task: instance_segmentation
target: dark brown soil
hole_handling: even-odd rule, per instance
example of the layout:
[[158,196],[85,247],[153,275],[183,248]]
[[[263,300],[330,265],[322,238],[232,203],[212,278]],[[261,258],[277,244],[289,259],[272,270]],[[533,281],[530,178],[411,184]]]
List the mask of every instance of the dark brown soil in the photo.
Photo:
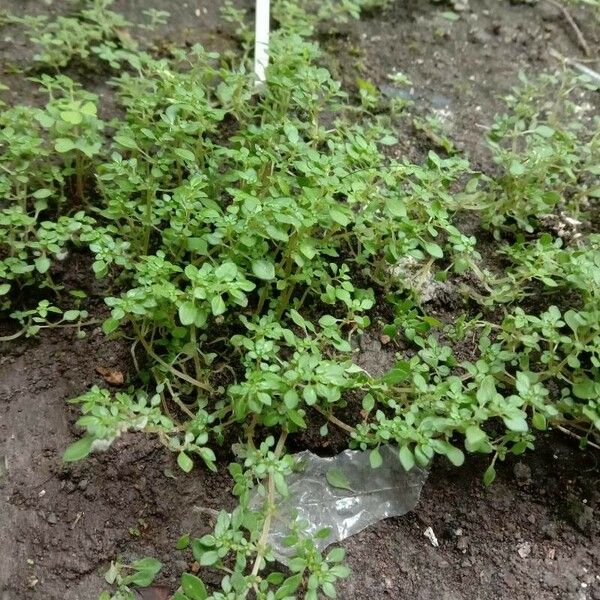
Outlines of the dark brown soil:
[[[190,556],[173,549],[181,533],[201,534],[210,527],[211,511],[231,507],[230,482],[223,467],[217,476],[199,468],[186,477],[175,467],[173,457],[149,436],[125,435],[109,451],[72,466],[61,463],[62,450],[79,435],[73,426],[79,412],[65,401],[102,381],[95,369],[100,366],[129,372],[129,349],[124,343],[108,342],[98,329],[79,341],[69,331],[47,333],[34,340],[0,345],[0,600],[94,600],[104,587],[103,574],[110,560],[121,554],[125,562],[149,554],[165,563],[163,582],[173,591],[180,572],[190,567]],[[579,451],[568,439],[550,434],[533,453],[499,466],[498,481],[488,490],[480,485],[485,459],[471,459],[462,469],[453,469],[440,462],[434,465],[416,511],[408,515],[379,523],[344,543],[353,575],[339,587],[342,600],[390,598],[395,600],[600,599],[599,453]],[[516,81],[518,70],[536,73],[552,65],[550,47],[572,58],[582,56],[572,31],[556,9],[543,0],[534,6],[498,0],[471,0],[471,10],[452,23],[439,15],[449,7],[420,0],[397,1],[387,11],[344,26],[336,36],[323,35],[323,45],[335,55],[328,60],[351,87],[359,76],[387,86],[385,94],[397,93],[386,78],[394,69],[406,73],[414,83],[416,109],[436,110],[451,137],[459,142],[478,168],[490,164],[481,142],[483,129],[501,107],[499,99]],[[154,35],[179,44],[201,41],[211,48],[231,47],[231,38],[219,29],[217,2],[158,0],[117,0],[114,7],[133,20],[148,6],[171,11],[170,25]],[[31,55],[18,41],[18,32],[0,31],[0,60],[22,65]],[[22,75],[12,75],[8,66],[0,79],[12,89],[1,94],[7,101],[33,102]],[[31,0],[0,0],[0,7],[22,13],[63,11],[63,1],[45,4]],[[385,350],[371,343],[359,359],[365,368],[376,368],[392,360]],[[573,11],[592,49],[600,43],[599,27],[583,13]],[[429,139],[407,136],[398,152],[416,156],[432,144]],[[431,526],[441,545],[434,547],[422,532]],[[201,573],[207,582],[215,581],[210,573]]]

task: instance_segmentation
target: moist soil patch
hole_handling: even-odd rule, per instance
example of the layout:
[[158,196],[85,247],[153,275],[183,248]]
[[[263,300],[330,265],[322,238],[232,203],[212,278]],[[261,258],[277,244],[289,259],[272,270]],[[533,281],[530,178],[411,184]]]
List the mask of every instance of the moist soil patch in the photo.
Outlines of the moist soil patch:
[[[182,570],[193,568],[190,553],[174,550],[180,534],[200,535],[212,528],[215,510],[232,508],[231,485],[224,463],[216,475],[199,468],[186,476],[175,466],[174,457],[155,440],[142,434],[125,434],[108,450],[77,464],[63,465],[61,453],[80,433],[73,427],[79,410],[65,402],[96,384],[106,385],[97,368],[133,372],[128,344],[108,341],[98,328],[79,341],[69,330],[44,333],[36,339],[0,344],[0,600],[94,600],[106,586],[102,577],[110,560],[119,555],[127,562],[148,554],[165,563],[160,583],[173,592]],[[384,521],[343,542],[353,575],[339,586],[340,599],[387,598],[398,600],[537,599],[600,599],[599,454],[580,450],[567,438],[552,434],[539,440],[536,452],[499,464],[497,481],[487,490],[481,483],[486,457],[470,458],[460,470],[436,461],[415,511],[405,516]],[[472,160],[474,168],[492,169],[481,135],[501,106],[500,98],[517,82],[518,71],[537,73],[555,64],[549,48],[571,58],[581,57],[575,36],[558,9],[543,0],[534,6],[494,0],[473,0],[457,22],[440,16],[448,8],[420,0],[394,1],[390,9],[321,34],[330,65],[351,89],[358,77],[370,79],[391,95],[397,93],[386,77],[395,70],[405,72],[414,83],[411,95],[417,110],[436,112],[447,132]],[[173,13],[169,23],[153,35],[175,45],[200,42],[218,50],[234,46],[226,27],[221,30],[217,3],[119,0],[114,7],[133,21],[147,5]],[[417,131],[409,131],[393,151],[410,158],[422,156],[432,142]],[[0,80],[12,88],[2,96],[10,102],[29,102],[30,84],[7,68]],[[389,364],[394,359],[386,348],[373,343],[362,349],[358,361],[365,367]],[[63,1],[46,6],[32,1],[4,0],[3,7],[21,14],[65,10]],[[18,64],[27,56],[18,38],[0,41],[0,57],[7,63]],[[573,10],[591,49],[599,47],[598,26]],[[85,270],[74,269],[71,276],[84,289],[91,289]],[[202,576],[208,585],[217,583],[219,576],[203,569]],[[440,545],[435,548],[423,532],[431,526]],[[98,80],[96,89],[112,101],[104,80]],[[453,308],[438,307],[451,320]],[[598,61],[587,63],[598,70]]]

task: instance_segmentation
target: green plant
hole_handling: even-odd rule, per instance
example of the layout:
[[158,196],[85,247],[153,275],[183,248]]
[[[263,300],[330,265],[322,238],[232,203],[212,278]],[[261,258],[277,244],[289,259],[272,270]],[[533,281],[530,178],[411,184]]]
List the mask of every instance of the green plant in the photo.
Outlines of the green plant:
[[[137,52],[138,42],[127,32],[133,25],[120,14],[110,9],[115,0],[75,0],[78,10],[52,18],[46,15],[26,16],[7,14],[5,20],[9,23],[23,26],[30,40],[39,51],[33,58],[39,67],[51,67],[58,71],[76,61],[89,61],[95,54],[107,62],[114,68],[118,68],[118,63],[113,62],[110,57],[114,51],[129,53]],[[148,17],[149,23],[139,24],[136,26],[143,30],[152,30],[165,23],[170,13],[150,8],[141,12]]]
[[[227,429],[237,428],[245,442],[230,468],[240,505],[232,514],[222,513],[213,534],[191,542],[198,563],[225,569],[221,589],[211,598],[285,598],[305,586],[306,597],[316,597],[318,589],[333,597],[335,579],[348,573],[317,552],[299,523],[290,522],[293,544],[292,577],[264,569],[275,560],[266,542],[275,505],[287,492],[285,479],[295,465],[285,450],[285,439],[317,418],[344,429],[352,446],[369,451],[374,468],[380,463],[379,445],[396,443],[403,466],[427,466],[436,453],[462,465],[465,450],[493,455],[485,480],[493,480],[495,460],[533,448],[536,429],[596,421],[593,393],[596,366],[567,374],[568,361],[589,352],[588,340],[551,347],[552,360],[538,359],[550,350],[524,345],[524,333],[547,327],[548,316],[522,318],[516,306],[500,325],[475,319],[447,329],[409,301],[397,303],[398,319],[385,332],[394,339],[404,337],[414,349],[381,378],[372,377],[353,363],[353,339],[370,325],[369,312],[375,305],[375,292],[364,280],[394,294],[427,276],[439,281],[471,271],[484,278],[474,238],[460,232],[453,217],[477,193],[480,177],[471,178],[468,163],[460,157],[441,158],[432,151],[421,166],[388,158],[382,150],[394,137],[368,110],[344,109],[345,94],[318,63],[318,47],[295,34],[282,31],[273,38],[273,61],[264,93],[249,104],[253,82],[242,69],[219,66],[215,55],[194,47],[188,70],[175,70],[170,62],[141,54],[136,76],[125,74],[116,82],[126,113],[116,128],[111,158],[98,167],[105,235],[125,251],[103,260],[96,243],[96,274],[103,276],[117,259],[127,291],[106,299],[112,313],[104,324],[105,332],[132,335],[145,351],[148,394],[111,394],[95,389],[75,401],[83,405],[86,436],[67,451],[66,459],[77,459],[131,428],[157,433],[164,444],[177,453],[179,466],[189,472],[197,459],[216,470],[216,446],[224,441]],[[514,301],[528,291],[526,285],[544,277],[529,249],[514,247],[515,266],[483,302]],[[468,335],[477,337],[477,359],[458,361],[453,347]],[[186,574],[177,598],[208,597],[201,581]],[[567,376],[573,387],[559,399],[550,395],[547,383]],[[510,218],[533,213],[530,194],[510,210]],[[529,179],[510,182],[534,189],[547,182],[528,172]],[[181,414],[176,420],[161,413],[163,405],[175,404]],[[235,132],[225,144],[218,136],[225,121]],[[335,129],[325,126],[322,114],[337,110]],[[511,189],[502,180],[494,190],[497,203]],[[340,409],[355,415],[355,423],[340,419]],[[405,268],[407,259],[418,267],[416,279]],[[525,145],[525,156],[538,156],[537,146]],[[250,505],[250,490],[256,490],[262,503]],[[350,392],[363,398],[359,407],[349,403]],[[263,427],[279,432],[261,439]],[[580,314],[581,328],[594,318]],[[466,179],[463,195],[452,192]],[[533,173],[542,168],[528,158]],[[499,148],[511,134],[505,128]],[[557,266],[547,268],[557,277]]]
[[582,111],[575,96],[583,90],[593,90],[597,87],[586,75],[576,75],[569,70],[556,74],[546,74],[531,81],[521,75],[521,85],[506,99],[511,112],[497,119],[490,131],[488,138],[495,160],[501,167],[501,176],[488,183],[492,190],[488,203],[479,196],[476,201],[482,204],[484,222],[495,229],[513,224],[528,232],[532,232],[541,216],[551,214],[558,206],[563,206],[571,217],[578,218],[587,211],[590,197],[598,197],[597,179],[600,154],[600,119],[590,115],[588,126],[584,126],[576,115]]
[[152,583],[162,568],[162,564],[155,559],[146,557],[138,560],[130,564],[126,564],[118,560],[111,562],[111,566],[105,575],[106,582],[117,587],[116,593],[103,592],[100,596],[98,600],[133,600],[137,597],[134,593],[134,589],[138,587],[147,587]]
[[130,39],[120,31],[131,25],[120,15],[109,9],[114,0],[91,0],[85,3],[81,11],[65,16],[59,16],[52,19],[44,15],[20,17],[9,13],[8,18],[9,22],[24,26],[31,42],[40,48],[34,59],[41,65],[47,65],[56,69],[67,66],[73,59],[86,60],[90,57],[94,44],[98,44],[104,40],[118,39],[122,43],[131,46]]
[[[430,150],[420,165],[390,157],[389,147],[396,144],[394,116],[376,114],[385,109],[376,85],[360,79],[358,107],[323,65],[319,47],[310,37],[320,19],[355,14],[363,1],[301,5],[280,0],[273,9],[280,26],[272,38],[272,61],[264,89],[257,93],[246,57],[223,57],[198,46],[160,58],[120,44],[114,34],[115,16],[93,25],[92,50],[122,71],[113,82],[122,112],[111,124],[111,144],[104,142],[105,124],[97,117],[96,98],[63,76],[36,79],[50,98],[45,108],[13,107],[0,116],[1,187],[0,230],[0,297],[13,302],[21,288],[59,288],[51,267],[75,245],[89,247],[95,277],[113,282],[103,332],[131,340],[138,373],[131,388],[115,393],[95,387],[73,401],[83,412],[78,424],[86,434],[66,450],[64,460],[73,461],[105,449],[128,430],[149,432],[176,454],[179,467],[189,473],[197,463],[218,471],[221,445],[236,437],[235,458],[229,468],[238,505],[231,513],[220,512],[213,533],[183,540],[200,565],[222,571],[220,590],[209,592],[199,576],[184,573],[176,600],[269,599],[335,597],[335,582],[348,575],[340,548],[321,554],[301,521],[289,520],[290,574],[277,569],[268,538],[278,503],[288,495],[286,479],[298,465],[286,449],[287,438],[315,424],[344,430],[350,446],[369,452],[373,469],[381,464],[380,446],[394,443],[404,468],[426,467],[437,454],[460,466],[467,451],[491,455],[485,483],[493,481],[496,461],[534,447],[536,432],[555,427],[593,445],[599,425],[598,236],[579,231],[561,241],[545,232],[544,213],[573,220],[585,217],[597,192],[598,131],[575,124],[574,94],[590,82],[567,73],[523,83],[508,100],[509,112],[495,122],[488,137],[499,170],[495,178],[474,172],[431,118],[415,123],[451,157]],[[357,366],[355,356],[365,333],[392,311],[382,330],[397,358],[388,373],[376,377]],[[64,313],[46,298],[35,307],[11,311],[27,336],[48,327],[85,324],[87,313],[78,306]],[[131,585],[152,581],[160,565],[147,559],[128,567],[117,561],[108,573],[119,598],[131,598]],[[502,270],[483,261],[476,235],[462,227],[465,213],[477,214],[499,239],[492,251],[504,261]],[[452,291],[464,310],[453,324],[429,313],[437,287]],[[50,61],[58,68],[84,51],[62,41]],[[248,50],[249,30],[241,12],[227,6],[226,11]],[[530,296],[539,297],[538,310],[527,309]],[[568,308],[558,293],[573,295]],[[94,3],[103,12],[110,3]]]
[[35,285],[56,290],[60,288],[52,279],[52,264],[64,260],[73,244],[80,244],[82,237],[87,241],[100,235],[101,229],[95,227],[96,221],[83,210],[87,207],[87,187],[92,177],[92,159],[99,154],[102,143],[101,135],[104,123],[96,117],[96,96],[84,91],[68,77],[62,76],[55,77],[43,76],[37,80],[48,94],[49,100],[44,109],[22,106],[11,107],[0,114],[0,184],[3,200],[0,210],[0,301],[3,308],[8,308],[10,297],[27,287]]

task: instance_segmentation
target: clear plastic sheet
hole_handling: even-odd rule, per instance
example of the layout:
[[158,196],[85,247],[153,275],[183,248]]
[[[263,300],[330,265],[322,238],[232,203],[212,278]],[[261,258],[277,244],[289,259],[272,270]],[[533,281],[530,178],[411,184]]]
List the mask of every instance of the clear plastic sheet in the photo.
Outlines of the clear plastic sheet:
[[289,533],[289,524],[296,513],[298,519],[307,523],[306,533],[313,534],[324,528],[330,528],[331,532],[328,538],[315,540],[318,548],[322,549],[334,542],[342,540],[385,518],[402,515],[413,509],[419,500],[421,490],[428,473],[416,467],[407,473],[400,463],[397,449],[390,445],[379,447],[383,462],[379,468],[373,469],[370,464],[368,452],[347,450],[333,457],[323,458],[307,451],[296,454],[298,469],[287,478],[289,496],[278,506],[272,522],[269,540],[277,559],[283,562],[294,552],[282,542]]

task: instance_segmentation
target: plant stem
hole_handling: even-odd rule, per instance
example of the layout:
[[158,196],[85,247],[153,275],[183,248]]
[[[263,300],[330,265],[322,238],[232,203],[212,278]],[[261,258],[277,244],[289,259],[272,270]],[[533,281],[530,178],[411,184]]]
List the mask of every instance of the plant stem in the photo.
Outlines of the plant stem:
[[13,334],[5,336],[0,337],[0,342],[4,342],[11,341],[15,339],[16,339],[22,335],[27,331],[27,327],[25,327]]
[[577,38],[579,44],[585,55],[588,56],[590,55],[589,47],[585,38],[581,30],[570,13],[561,3],[556,0],[545,0],[550,4],[561,11],[565,19],[573,30]]
[[[267,510],[260,538],[257,543],[257,555],[252,569],[251,576],[256,577],[260,569],[262,561],[264,556],[271,524],[272,517],[274,510],[275,485],[273,475],[269,474],[267,487],[268,491],[267,500]],[[276,460],[282,453],[287,435],[287,430],[284,429],[281,433],[274,452]]]
[[[580,441],[584,438],[581,436],[570,430],[560,425],[552,424],[550,425],[563,433]],[[587,439],[586,443],[593,448],[600,450],[600,445],[597,444]]]
[[268,297],[270,289],[270,285],[266,282],[262,289],[259,297],[259,301],[257,306],[256,313],[257,316],[261,314],[265,303]]
[[136,328],[139,338],[144,348],[150,357],[157,361],[160,365],[169,370],[172,374],[189,383],[210,393],[214,392],[213,388],[209,384],[203,383],[170,365],[155,353],[145,339],[139,334],[139,330]]
[[325,410],[320,407],[315,405],[313,408],[325,417],[331,422],[340,428],[349,433],[354,433],[355,429],[331,414],[328,414]]

